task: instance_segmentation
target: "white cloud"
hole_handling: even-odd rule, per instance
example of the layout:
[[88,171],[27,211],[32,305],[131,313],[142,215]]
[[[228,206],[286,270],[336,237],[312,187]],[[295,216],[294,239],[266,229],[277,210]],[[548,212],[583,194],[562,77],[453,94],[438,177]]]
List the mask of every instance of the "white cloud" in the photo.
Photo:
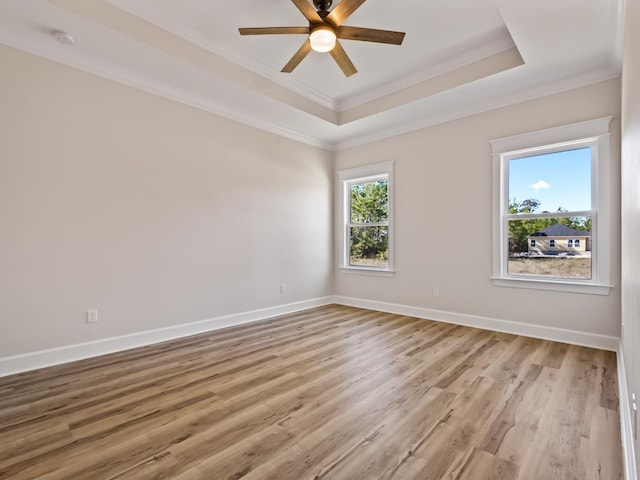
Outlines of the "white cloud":
[[537,180],[539,181],[535,183],[528,186],[531,188],[537,190],[543,189],[547,189],[551,187],[552,186],[543,180]]

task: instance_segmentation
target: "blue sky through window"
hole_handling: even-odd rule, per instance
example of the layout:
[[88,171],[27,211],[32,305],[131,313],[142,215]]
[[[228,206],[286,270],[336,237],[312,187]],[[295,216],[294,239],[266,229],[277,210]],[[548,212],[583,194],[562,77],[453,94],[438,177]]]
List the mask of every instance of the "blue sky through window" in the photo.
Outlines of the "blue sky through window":
[[542,203],[536,211],[538,213],[545,211],[554,212],[560,207],[572,211],[591,210],[591,148],[587,147],[547,154],[538,155],[509,160],[509,199],[520,201],[528,199],[537,199]]

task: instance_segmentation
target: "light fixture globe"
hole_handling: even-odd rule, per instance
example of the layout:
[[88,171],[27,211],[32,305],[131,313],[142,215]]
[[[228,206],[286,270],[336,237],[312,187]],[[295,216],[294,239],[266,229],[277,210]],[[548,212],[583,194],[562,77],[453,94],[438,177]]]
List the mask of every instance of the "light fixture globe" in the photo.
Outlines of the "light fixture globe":
[[336,35],[334,30],[330,27],[326,25],[321,25],[313,28],[310,34],[310,39],[311,47],[314,51],[321,52],[329,52],[335,47],[336,41]]

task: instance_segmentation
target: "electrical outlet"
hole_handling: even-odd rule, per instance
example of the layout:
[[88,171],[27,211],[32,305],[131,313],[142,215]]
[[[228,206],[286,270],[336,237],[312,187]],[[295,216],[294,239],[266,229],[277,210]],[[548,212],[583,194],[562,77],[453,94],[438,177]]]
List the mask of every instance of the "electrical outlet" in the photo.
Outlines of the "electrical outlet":
[[284,283],[282,283],[280,288],[282,296],[283,295],[287,293],[287,285]]
[[97,323],[98,321],[98,311],[97,309],[87,310],[87,317],[86,319],[87,323]]
[[440,298],[440,289],[437,287],[436,286],[433,290],[433,297],[438,298]]

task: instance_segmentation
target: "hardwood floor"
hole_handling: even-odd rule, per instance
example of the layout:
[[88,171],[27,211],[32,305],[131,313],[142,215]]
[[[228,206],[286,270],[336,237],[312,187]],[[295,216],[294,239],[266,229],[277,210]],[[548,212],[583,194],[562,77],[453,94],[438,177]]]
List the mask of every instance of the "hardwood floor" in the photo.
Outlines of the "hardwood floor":
[[333,305],[265,321],[0,379],[0,479],[244,479],[248,480],[361,479],[558,480],[622,479],[622,470],[615,353],[371,311]]

